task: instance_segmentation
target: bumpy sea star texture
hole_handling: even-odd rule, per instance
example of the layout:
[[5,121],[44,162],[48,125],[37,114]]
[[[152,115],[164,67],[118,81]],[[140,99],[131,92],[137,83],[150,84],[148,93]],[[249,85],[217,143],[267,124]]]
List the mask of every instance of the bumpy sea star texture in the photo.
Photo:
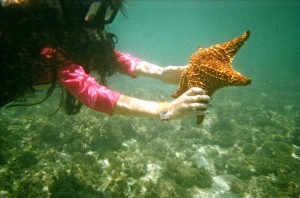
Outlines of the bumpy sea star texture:
[[[251,84],[251,79],[245,76],[234,70],[233,66],[231,64],[233,60],[235,55],[238,51],[246,42],[250,35],[249,30],[240,36],[230,41],[215,45],[208,48],[199,48],[195,53],[191,55],[188,66],[183,72],[180,78],[180,81],[178,89],[176,93],[172,94],[172,97],[177,98],[190,88],[193,87],[199,87],[205,90],[208,95],[211,96],[217,90],[223,87],[232,86],[243,86]],[[197,124],[201,124],[205,116],[197,116]]]

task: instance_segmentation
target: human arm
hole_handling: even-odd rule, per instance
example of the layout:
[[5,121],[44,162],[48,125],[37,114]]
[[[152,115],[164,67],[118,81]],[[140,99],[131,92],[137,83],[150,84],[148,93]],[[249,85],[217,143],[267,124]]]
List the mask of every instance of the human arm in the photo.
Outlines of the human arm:
[[[152,118],[160,119],[161,107],[161,103],[157,102],[142,100],[123,95],[118,92],[110,90],[107,88],[97,83],[95,79],[89,75],[85,73],[82,67],[76,64],[72,64],[60,68],[58,75],[59,81],[62,86],[87,106],[97,111],[103,112],[109,115],[121,115]],[[201,88],[191,88],[178,98],[167,104],[167,110],[172,120],[179,119],[185,116],[194,115],[202,115],[208,112],[207,111],[208,103],[210,99]]]
[[[157,102],[142,100],[123,95],[118,92],[110,90],[102,85],[98,84],[96,80],[91,76],[85,73],[84,69],[79,65],[71,64],[59,68],[58,77],[60,84],[80,101],[87,106],[97,111],[103,112],[109,115],[117,114],[120,115],[155,118],[160,118],[161,108],[161,103]],[[201,88],[192,88],[178,98],[167,104],[166,109],[172,120],[178,119],[190,115],[202,115],[206,113],[208,103],[210,99]]]
[[162,81],[166,83],[173,84],[178,84],[181,74],[183,71],[187,66],[171,66],[163,67],[153,64],[149,63],[145,61],[140,61],[136,66],[134,70],[133,71],[133,75],[138,76],[148,77],[161,80]]
[[[191,88],[186,92],[176,99],[169,103],[168,102],[166,107],[169,115],[170,115],[170,120],[174,120],[182,118],[186,116],[199,115],[203,115],[207,113],[208,103],[210,100],[209,96],[205,95],[205,91],[200,88]],[[142,117],[153,118],[160,118],[161,108],[161,103],[157,102],[141,100],[123,95],[121,95],[118,100],[114,108],[114,114],[130,116]]]
[[[141,60],[129,54],[116,51],[116,55],[118,58],[119,65],[121,66],[120,71],[132,77],[143,76],[162,80],[164,82],[174,84],[178,84],[180,76],[183,71],[187,66],[175,66],[161,67]],[[207,112],[207,104],[210,98],[205,95],[204,91],[198,88],[192,88],[180,97],[169,103],[165,107],[170,115],[171,115],[171,119],[178,119],[185,116],[192,115],[202,115]],[[114,109],[114,114],[128,115],[132,116],[153,117],[159,118],[159,116],[162,110],[161,103],[149,101],[142,100],[121,95],[118,100]]]
[[127,53],[122,53],[118,51],[114,51],[119,65],[118,72],[129,75],[129,76],[134,77],[140,76],[158,79],[166,83],[174,84],[178,84],[180,76],[183,71],[187,66],[171,66],[163,67],[153,64],[147,62],[139,59]]

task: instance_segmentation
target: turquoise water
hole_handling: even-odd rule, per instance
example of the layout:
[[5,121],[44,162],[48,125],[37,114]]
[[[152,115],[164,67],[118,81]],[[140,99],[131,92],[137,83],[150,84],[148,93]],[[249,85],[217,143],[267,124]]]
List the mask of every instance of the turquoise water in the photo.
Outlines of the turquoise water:
[[[239,52],[233,62],[234,68],[252,79],[252,84],[246,87],[223,88],[214,94],[210,110],[202,125],[196,125],[193,117],[165,124],[155,120],[117,116],[109,117],[85,108],[77,116],[66,116],[61,112],[48,116],[58,104],[59,90],[45,103],[32,107],[0,109],[0,197],[221,197],[300,197],[300,54],[300,1],[170,1],[141,1],[130,1],[126,8],[126,17],[119,14],[109,29],[119,37],[117,49],[128,52],[152,63],[164,66],[171,65],[186,65],[190,55],[200,47],[208,47],[217,43],[228,41],[248,30],[252,31],[248,41]],[[117,74],[108,80],[110,87],[130,96],[157,101],[171,101],[170,95],[177,89],[172,85],[166,85],[156,80],[140,78],[134,80]]]

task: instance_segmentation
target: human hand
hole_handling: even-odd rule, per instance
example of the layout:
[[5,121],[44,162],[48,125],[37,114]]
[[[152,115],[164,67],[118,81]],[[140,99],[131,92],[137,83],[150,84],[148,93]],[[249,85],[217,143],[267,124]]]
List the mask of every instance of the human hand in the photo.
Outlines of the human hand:
[[191,88],[179,97],[173,101],[169,104],[169,111],[172,120],[177,119],[179,119],[185,116],[190,116],[194,115],[196,116],[200,115],[204,115],[208,113],[207,109],[210,98],[205,92],[203,89],[195,87],[194,87],[192,88]]
[[180,77],[182,73],[187,66],[168,66],[163,68],[160,77],[160,79],[164,82],[171,84],[178,84],[180,79]]

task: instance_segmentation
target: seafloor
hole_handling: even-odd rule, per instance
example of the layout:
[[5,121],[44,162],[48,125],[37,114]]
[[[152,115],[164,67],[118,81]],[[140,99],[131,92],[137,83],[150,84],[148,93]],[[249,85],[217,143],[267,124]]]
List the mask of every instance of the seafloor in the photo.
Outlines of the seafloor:
[[[66,116],[61,110],[52,116],[59,103],[59,91],[48,101],[40,105],[29,107],[3,108],[0,113],[0,197],[124,197],[159,197],[163,198],[190,197],[231,197],[300,197],[300,155],[299,122],[300,118],[299,93],[285,92],[267,92],[246,88],[229,88],[218,91],[214,96],[210,110],[202,125],[197,125],[194,117],[168,123],[149,119],[118,116],[109,117],[84,107],[77,116]],[[133,96],[147,99],[160,100],[169,99],[170,89],[161,90],[154,86],[150,86],[146,89],[137,88],[126,91]]]

